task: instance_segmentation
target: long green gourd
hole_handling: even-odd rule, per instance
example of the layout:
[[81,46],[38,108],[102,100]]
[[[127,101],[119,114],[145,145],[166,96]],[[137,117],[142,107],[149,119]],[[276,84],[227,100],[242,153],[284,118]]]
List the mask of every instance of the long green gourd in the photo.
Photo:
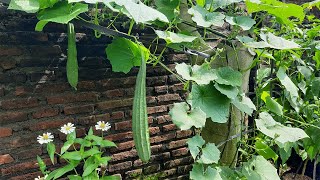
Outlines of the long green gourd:
[[72,23],[68,23],[68,46],[67,63],[66,67],[67,71],[67,77],[68,81],[73,88],[76,89],[77,89],[78,79],[78,68],[77,55],[76,42],[74,26]]
[[138,75],[137,76],[135,90],[133,105],[132,124],[133,134],[135,146],[139,157],[143,162],[145,162],[149,161],[151,154],[149,138],[148,119],[147,115],[146,92],[146,63],[145,56],[142,50],[140,50],[141,52],[141,64]]

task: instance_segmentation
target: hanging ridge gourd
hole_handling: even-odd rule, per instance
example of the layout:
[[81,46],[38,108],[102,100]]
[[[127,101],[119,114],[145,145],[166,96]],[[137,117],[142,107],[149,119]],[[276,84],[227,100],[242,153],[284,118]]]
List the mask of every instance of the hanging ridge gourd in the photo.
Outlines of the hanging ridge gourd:
[[145,162],[149,161],[151,154],[149,138],[148,119],[147,115],[146,92],[146,62],[144,53],[140,47],[141,57],[141,64],[138,75],[136,81],[134,98],[133,105],[132,124],[133,136],[135,145],[139,158],[144,162]]
[[76,90],[77,90],[78,78],[78,69],[77,54],[76,43],[75,32],[73,23],[68,23],[68,43],[67,62],[66,68],[67,74],[67,78],[70,85]]

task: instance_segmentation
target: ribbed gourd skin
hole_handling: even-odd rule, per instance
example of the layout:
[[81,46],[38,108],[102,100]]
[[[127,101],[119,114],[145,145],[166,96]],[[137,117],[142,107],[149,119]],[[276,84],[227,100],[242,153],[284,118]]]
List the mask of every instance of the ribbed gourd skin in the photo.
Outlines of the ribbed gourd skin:
[[139,158],[144,162],[148,162],[150,158],[151,154],[149,138],[149,134],[148,121],[147,113],[146,94],[146,64],[144,56],[145,55],[141,52],[142,57],[141,61],[141,65],[137,76],[135,89],[133,105],[132,124],[133,136],[135,145]]
[[67,63],[66,67],[67,69],[67,75],[68,81],[72,87],[76,88],[78,81],[78,67],[77,56],[76,39],[75,35],[74,24],[72,23],[68,23],[68,40]]

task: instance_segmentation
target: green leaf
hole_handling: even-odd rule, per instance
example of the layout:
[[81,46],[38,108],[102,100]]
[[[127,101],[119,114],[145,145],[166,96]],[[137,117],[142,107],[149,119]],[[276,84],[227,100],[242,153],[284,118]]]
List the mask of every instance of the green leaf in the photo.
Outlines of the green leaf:
[[236,171],[235,171],[227,166],[220,166],[216,167],[216,168],[220,175],[223,180],[242,180],[240,172]]
[[260,37],[263,41],[257,42],[249,42],[245,43],[245,45],[253,48],[265,48],[282,49],[280,50],[289,49],[296,49],[302,47],[293,41],[287,40],[281,37],[276,36],[273,34],[269,32],[266,34],[262,33],[261,32]]
[[193,137],[188,139],[187,143],[188,145],[188,147],[193,158],[196,159],[196,158],[200,152],[200,150],[205,143],[204,139],[199,135],[198,134]]
[[177,9],[180,3],[180,0],[156,0],[155,3],[157,10],[164,14],[170,21],[177,17],[179,11]]
[[115,72],[121,72],[128,73],[132,67],[136,66],[140,66],[141,62],[141,56],[140,47],[143,51],[145,56],[146,61],[149,57],[150,53],[148,49],[141,45],[139,45],[127,39],[123,38],[115,38],[112,43],[107,46],[106,51],[107,57],[110,61],[112,66],[112,70]]
[[67,73],[67,78],[70,85],[76,90],[77,90],[78,78],[78,66],[77,55],[76,40],[74,28],[74,26],[72,23],[68,23],[68,48],[67,63],[66,67]]
[[194,6],[188,10],[188,12],[191,16],[192,14],[192,20],[199,26],[205,27],[209,27],[213,25],[215,26],[222,27],[224,23],[225,15],[219,12],[210,12],[205,9],[204,8],[197,5],[198,6]]
[[93,130],[91,126],[88,132],[88,135],[93,135]]
[[250,98],[246,97],[243,93],[241,96],[236,98],[232,100],[232,104],[236,106],[239,110],[251,116],[254,110],[256,110],[256,108],[254,104],[253,103]]
[[28,13],[34,13],[38,11],[40,7],[40,5],[38,0],[11,0],[9,5],[8,9],[24,11]]
[[284,67],[280,67],[276,75],[280,81],[281,83],[285,88],[288,93],[289,91],[290,96],[289,98],[287,97],[292,107],[293,107],[297,110],[295,107],[297,106],[297,98],[299,97],[298,93],[298,89],[295,84],[294,84],[286,73]]
[[211,84],[203,86],[194,85],[192,88],[191,94],[189,95],[189,99],[192,105],[192,107],[199,107],[202,111],[206,113],[207,118],[209,118],[210,117],[213,122],[224,123],[228,121],[230,103],[230,99],[224,95],[219,92],[214,86],[212,82]]
[[272,98],[271,97],[269,93],[265,91],[263,91],[261,95],[261,99],[266,103],[266,107],[272,112],[276,114],[281,116],[282,114],[283,116],[283,107],[277,102]]
[[206,0],[196,0],[197,5],[202,6],[200,7],[204,7],[206,3]]
[[37,17],[38,19],[43,21],[54,22],[63,24],[67,24],[70,21],[75,18],[80,14],[84,12],[88,11],[88,6],[87,4],[75,3],[74,5],[70,4],[69,5],[67,1],[62,1],[57,3],[51,8],[45,9],[38,13]]
[[252,26],[256,23],[251,17],[247,16],[235,16],[237,17],[226,16],[226,22],[230,23],[229,24],[238,26],[242,28],[242,29],[246,31],[246,30],[250,30]]
[[309,79],[311,77],[312,73],[312,72],[308,67],[304,66],[297,66],[298,71],[306,78],[304,79]]
[[277,0],[245,0],[248,12],[250,14],[254,12],[265,11],[275,16],[280,23],[291,26],[293,25],[292,21],[290,19],[291,17],[295,17],[299,19],[301,23],[304,19],[305,15],[303,8],[301,6],[289,3],[283,3]]
[[265,112],[263,112],[259,114],[259,119],[255,119],[256,125],[258,129],[259,130],[264,134],[269,137],[273,138],[281,143],[291,142],[295,142],[301,139],[309,137],[308,136],[302,129],[298,128],[288,127],[281,124],[273,119],[271,115]]
[[68,175],[69,180],[82,180],[81,176],[75,175]]
[[62,147],[61,150],[61,155],[65,153],[70,147],[73,143],[73,141],[66,141]]
[[208,9],[215,10],[219,8],[224,8],[229,5],[234,3],[238,3],[244,1],[242,0],[206,0],[206,8]]
[[81,160],[82,159],[81,154],[79,151],[74,151],[72,152],[65,152],[61,157],[65,159],[72,160]]
[[42,174],[45,174],[46,170],[46,166],[45,162],[41,159],[42,158],[37,155],[37,160],[39,167],[40,171],[41,169]]
[[222,180],[220,176],[220,175],[217,170],[209,166],[205,172],[203,165],[201,164],[194,164],[191,172],[190,173],[190,179],[197,180]]
[[111,141],[107,140],[102,140],[100,146],[103,147],[117,147],[115,143]]
[[178,33],[174,33],[169,31],[165,31],[155,30],[156,35],[157,34],[159,38],[163,39],[168,43],[166,44],[174,43],[191,42],[197,38],[198,37],[192,36],[190,36]]
[[85,151],[82,155],[82,157],[83,159],[88,157],[91,156],[95,155],[96,154],[101,153],[97,147],[94,147],[89,150]]
[[42,21],[40,21],[36,24],[35,31],[43,31],[44,26],[45,26],[50,22],[46,21],[40,20]]
[[255,143],[255,148],[257,153],[262,156],[266,159],[269,159],[272,158],[274,162],[275,161],[278,159],[278,155],[266,144],[261,140],[257,140]]
[[113,158],[109,157],[103,157],[99,160],[99,164],[101,164],[107,166],[109,161]]
[[194,108],[190,110],[188,104],[184,102],[180,103],[174,103],[174,105],[172,109],[170,110],[169,114],[171,117],[171,118],[175,125],[177,125],[181,130],[185,130],[189,129],[193,126],[197,127],[195,128],[200,128],[204,127],[206,120],[206,114],[198,107]]
[[209,143],[203,148],[202,149],[202,153],[199,160],[197,162],[205,164],[219,163],[218,162],[220,158],[220,152],[219,150],[214,143]]
[[93,163],[95,164],[89,164],[84,170],[83,174],[82,175],[83,177],[87,176],[92,173],[95,169],[99,167],[99,164],[97,163]]
[[242,168],[242,172],[245,176],[247,179],[252,180],[280,180],[280,179],[277,173],[277,169],[268,161],[264,158],[261,156],[256,156],[247,162],[245,162]]
[[287,142],[283,144],[278,142],[277,141],[277,145],[279,146],[279,154],[281,159],[281,163],[283,164],[287,163],[286,162],[289,158],[290,156],[291,158],[292,148],[294,145],[295,144],[291,142]]
[[47,145],[47,149],[50,159],[52,163],[53,165],[54,163],[54,156],[56,149],[55,145],[52,143],[48,143]]
[[269,76],[271,72],[271,68],[259,68],[257,72],[257,82],[262,82],[263,79]]
[[105,176],[100,179],[102,180],[121,180],[119,176],[113,175],[115,176]]
[[217,83],[226,85],[237,86],[241,86],[242,82],[242,74],[238,71],[236,71],[229,67],[222,67],[217,69],[216,74],[218,78],[216,80]]
[[148,24],[153,21],[159,20],[160,21],[168,23],[169,21],[167,17],[163,14],[157,10],[144,4],[140,0],[136,1],[130,0],[115,0],[117,1],[113,1],[120,6],[122,6],[127,10],[130,15],[130,18],[135,19],[133,20],[137,23],[144,23]]
[[320,96],[320,77],[316,77],[312,80],[311,87],[311,91],[313,95],[313,96],[318,97]]
[[215,83],[215,88],[223,94],[227,96],[227,97],[231,99],[235,99],[239,93],[239,92],[238,88],[233,86],[221,84]]
[[195,81],[197,84],[202,85],[208,84],[212,81],[216,80],[217,78],[217,76],[214,70],[207,64],[206,63],[201,65],[202,66],[195,65],[191,67],[191,66],[184,63],[180,63],[182,64],[177,64],[175,68],[178,74],[182,76],[184,79],[189,80]]
[[54,179],[58,179],[59,178],[68,172],[72,171],[75,167],[74,165],[70,164],[67,165],[61,168],[57,169],[57,170],[54,176]]

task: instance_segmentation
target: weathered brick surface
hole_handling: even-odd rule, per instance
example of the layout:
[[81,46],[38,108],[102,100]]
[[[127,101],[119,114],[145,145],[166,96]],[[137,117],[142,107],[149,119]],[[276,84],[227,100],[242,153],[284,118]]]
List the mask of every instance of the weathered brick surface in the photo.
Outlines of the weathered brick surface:
[[[133,68],[128,74],[112,72],[112,68],[105,56],[106,43],[111,43],[111,38],[104,36],[97,40],[91,32],[77,26],[79,77],[78,90],[76,91],[69,85],[66,76],[66,58],[62,55],[66,53],[67,38],[65,25],[49,24],[43,32],[35,32],[34,28],[37,21],[33,16],[10,12],[0,6],[0,145],[0,179],[24,180],[33,179],[41,174],[36,163],[36,156],[40,155],[51,169],[55,167],[50,165],[47,152],[44,146],[37,143],[37,136],[45,132],[53,132],[58,152],[66,136],[59,131],[60,126],[69,122],[74,123],[77,128],[77,137],[83,137],[91,126],[95,125],[97,121],[108,121],[113,127],[105,134],[105,138],[113,141],[117,144],[117,148],[111,148],[107,151],[113,157],[108,167],[109,174],[115,174],[124,179],[133,179],[141,174],[145,176],[156,176],[166,179],[182,179],[188,177],[191,162],[186,143],[193,131],[179,131],[172,122],[168,112],[174,102],[181,101],[184,97],[183,85],[173,76],[160,66],[147,67],[147,104],[151,149],[151,161],[144,164],[137,156],[131,130],[132,108],[135,81],[138,68]],[[186,60],[185,55],[168,55],[169,58],[165,61],[169,69],[174,70],[174,63]],[[63,161],[57,161],[57,166],[62,165]],[[100,131],[94,130],[94,133],[100,135]]]

